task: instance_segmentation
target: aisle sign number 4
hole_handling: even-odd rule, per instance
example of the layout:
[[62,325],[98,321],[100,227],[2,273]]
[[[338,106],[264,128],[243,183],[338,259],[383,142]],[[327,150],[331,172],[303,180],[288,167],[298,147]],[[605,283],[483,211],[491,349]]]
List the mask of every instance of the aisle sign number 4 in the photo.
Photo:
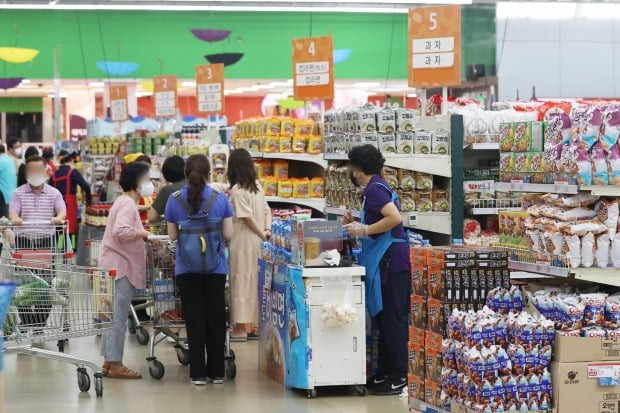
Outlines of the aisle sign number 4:
[[298,100],[323,99],[333,99],[334,95],[333,50],[333,40],[331,36],[324,36],[320,37],[315,37],[292,39],[293,76],[294,82],[294,98]]
[[113,122],[120,122],[128,120],[128,103],[127,96],[128,98],[127,86],[123,85],[116,86],[109,86],[110,106],[110,117]]
[[409,29],[409,87],[424,88],[458,85],[461,80],[461,9],[459,5],[447,6],[419,7],[410,9],[408,21]]
[[177,79],[176,75],[166,75],[164,76],[157,76],[153,78],[155,103],[155,112],[157,117],[171,117],[176,115],[177,109]]
[[224,86],[224,64],[211,64],[209,65],[202,65],[196,66],[196,83],[198,103],[198,111],[205,114],[219,113],[225,111]]

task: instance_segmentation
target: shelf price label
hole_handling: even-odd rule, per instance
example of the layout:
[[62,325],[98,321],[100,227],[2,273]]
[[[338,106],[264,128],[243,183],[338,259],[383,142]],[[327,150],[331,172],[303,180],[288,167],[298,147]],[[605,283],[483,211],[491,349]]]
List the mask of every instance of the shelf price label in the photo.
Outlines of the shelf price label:
[[294,92],[294,98],[298,100],[323,99],[333,99],[334,95],[333,49],[333,40],[331,36],[324,36],[320,37],[313,37],[292,39],[292,48]]
[[110,116],[112,121],[117,122],[128,120],[128,93],[126,85],[119,85],[117,86],[109,86],[110,106]]
[[425,88],[456,85],[461,83],[461,7],[457,5],[450,6],[417,7],[409,9],[408,28],[409,71],[408,82],[410,87]]
[[198,111],[207,114],[223,112],[225,110],[224,87],[224,64],[209,64],[196,66],[196,79],[197,97]]
[[176,115],[177,109],[177,75],[166,75],[164,76],[157,76],[153,77],[155,105],[155,114],[159,117],[171,117]]

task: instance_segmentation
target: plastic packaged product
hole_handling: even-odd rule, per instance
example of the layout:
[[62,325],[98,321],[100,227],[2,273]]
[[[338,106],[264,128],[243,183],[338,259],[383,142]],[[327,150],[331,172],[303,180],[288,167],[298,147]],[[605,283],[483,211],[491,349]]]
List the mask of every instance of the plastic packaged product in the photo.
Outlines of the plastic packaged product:
[[610,261],[614,268],[620,268],[620,232],[614,236],[614,237],[611,242],[610,255]]
[[278,179],[272,176],[268,176],[263,179],[263,188],[266,196],[276,196],[278,192]]
[[379,144],[378,135],[376,132],[363,132],[359,134],[360,141],[360,145],[371,145],[378,149],[379,148]]
[[382,175],[382,177],[388,184],[391,188],[395,189],[399,187],[399,173],[398,169],[389,167],[383,167],[381,175]]
[[616,324],[620,324],[620,295],[613,295],[608,297],[605,303],[605,320],[612,323]]
[[612,108],[614,109],[609,109],[604,113],[601,131],[600,139],[602,146],[606,152],[610,152],[613,147],[617,145],[620,132],[620,109],[616,108]]
[[607,160],[606,153],[601,143],[596,143],[592,149],[591,160],[592,158],[593,174],[592,181],[594,185],[609,185],[609,177],[608,164]]
[[284,136],[291,137],[294,135],[295,125],[295,120],[291,118],[283,118],[281,121],[281,127],[280,132],[281,136]]
[[257,166],[257,170],[258,178],[262,179],[269,176],[273,176],[273,165],[271,161],[265,160],[258,160],[254,162]]
[[299,119],[295,121],[294,136],[306,137],[312,134],[314,127],[314,121],[311,119]]
[[394,133],[378,133],[379,150],[383,153],[388,154],[392,154],[396,153],[396,137]]
[[514,156],[514,172],[522,174],[524,174],[530,171],[529,160],[529,154],[527,153],[523,153],[519,152],[521,153],[515,153]]
[[568,143],[570,140],[570,131],[572,122],[571,121],[570,116],[562,111],[554,112],[556,111],[549,111],[545,116],[547,123],[547,127],[545,131],[545,149],[550,146],[554,146],[563,143]]
[[566,235],[564,238],[564,242],[566,245],[565,249],[567,257],[572,268],[578,268],[581,264],[581,241],[578,235]]
[[579,172],[576,162],[577,156],[576,149],[579,145],[579,142],[577,146],[572,143],[568,145],[563,145],[560,158],[558,162],[558,171],[562,173],[573,175],[577,175]]
[[283,136],[279,138],[279,152],[282,153],[288,153],[292,152],[292,138],[289,136]]
[[438,154],[447,154],[449,150],[450,140],[450,133],[447,131],[433,131],[431,138],[431,153]]
[[548,208],[551,212],[547,217],[558,219],[556,220],[567,222],[571,222],[591,219],[597,216],[597,212],[593,209],[582,207],[572,208],[568,209],[560,208]]
[[310,184],[310,196],[316,198],[320,198],[324,197],[324,179],[320,177],[316,177],[311,179]]
[[322,151],[322,138],[319,136],[310,136],[308,140],[307,152],[310,154],[320,154]]
[[416,211],[423,212],[428,212],[432,211],[433,204],[432,201],[432,191],[428,190],[417,190],[414,195],[415,199],[415,203]]
[[593,168],[591,159],[589,154],[584,146],[582,142],[577,141],[572,144],[574,145],[576,157],[575,161],[578,171],[577,182],[581,185],[591,185],[593,178]]
[[535,252],[539,252],[543,251],[544,244],[541,238],[540,230],[526,230],[526,237],[528,248]]
[[422,190],[431,190],[433,187],[433,176],[430,174],[425,173],[421,172],[415,172],[414,175],[416,184],[416,188]]
[[588,326],[596,325],[601,326],[604,324],[604,319],[605,303],[608,295],[603,293],[595,293],[591,294],[581,294],[580,297],[585,301],[584,322],[585,325]]
[[500,172],[513,172],[515,167],[514,153],[510,152],[503,152],[501,153],[500,154]]
[[610,171],[609,180],[610,185],[620,185],[620,145],[614,145],[611,149],[608,156],[609,167]]
[[592,232],[588,232],[582,237],[581,242],[581,265],[587,268],[591,267],[594,263],[595,247],[595,237]]
[[586,113],[587,119],[585,129],[582,138],[581,138],[585,145],[586,150],[590,150],[597,141],[598,141],[601,128],[602,120],[602,115],[601,110],[597,107],[594,106],[589,108]]
[[599,196],[589,194],[585,193],[581,193],[576,195],[566,195],[550,194],[546,194],[540,197],[543,202],[552,204],[563,207],[584,207],[592,205],[596,203],[600,198]]
[[288,178],[289,172],[289,165],[287,161],[285,160],[278,160],[273,163],[273,175],[278,179],[284,179]]
[[410,132],[396,131],[396,143],[397,153],[408,154],[413,153],[415,135],[414,132]]
[[427,130],[416,130],[414,140],[414,153],[426,154],[431,153],[432,139],[432,132]]
[[507,152],[511,152],[514,147],[514,131],[512,123],[508,122],[509,123],[501,123],[499,126],[499,137],[500,151]]
[[559,162],[564,145],[561,143],[553,144],[545,145],[544,155],[546,168],[548,172],[555,172],[559,170]]
[[409,170],[403,169],[398,169],[398,175],[399,187],[403,190],[408,191],[412,191],[416,188],[416,184],[414,174],[414,172]]
[[267,127],[266,134],[272,136],[280,136],[281,128],[281,120],[278,118],[272,117],[267,120]]
[[399,191],[400,210],[403,212],[410,212],[415,211],[415,199],[414,192],[410,191]]
[[368,104],[359,109],[358,122],[357,132],[376,132],[376,113],[377,111],[372,105]]
[[270,153],[275,153],[279,152],[280,144],[280,138],[277,136],[266,136],[264,139],[265,144],[264,145],[263,152]]
[[605,268],[609,265],[610,243],[610,237],[608,233],[604,233],[596,236],[595,253],[595,265],[600,268]]
[[376,112],[377,128],[379,133],[393,134],[396,130],[396,124],[395,115],[393,110],[389,108],[383,108]]
[[307,136],[295,135],[292,140],[292,152],[295,153],[306,153],[307,148],[308,144],[308,138]]
[[449,197],[448,191],[443,189],[433,189],[432,192],[433,211],[439,211],[446,212],[450,210],[450,206]]
[[290,198],[292,196],[293,192],[293,183],[291,179],[279,179],[278,182],[278,191],[277,195],[280,197],[286,198]]
[[307,178],[300,179],[292,179],[293,190],[292,195],[294,198],[308,198],[310,195],[310,180]]
[[414,111],[410,109],[406,108],[399,108],[395,110],[396,123],[396,127],[397,131],[412,132],[414,129]]
[[579,221],[567,223],[556,225],[556,227],[560,229],[565,233],[569,235],[585,236],[588,233],[592,233],[593,235],[597,235],[602,233],[607,232],[607,227],[596,220],[590,220],[588,221]]
[[608,228],[608,232],[611,240],[615,236],[617,229],[620,216],[620,208],[617,200],[601,200],[595,209],[598,211],[598,215],[597,219]]

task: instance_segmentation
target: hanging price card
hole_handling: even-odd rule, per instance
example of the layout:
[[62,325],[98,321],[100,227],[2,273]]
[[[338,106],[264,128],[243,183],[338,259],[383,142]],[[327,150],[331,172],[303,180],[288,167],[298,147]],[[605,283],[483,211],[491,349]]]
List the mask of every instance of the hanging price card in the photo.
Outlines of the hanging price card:
[[110,108],[110,114],[111,120],[115,122],[119,122],[124,121],[128,119],[128,95],[127,86],[123,85],[116,86],[109,86]]
[[334,93],[333,52],[333,40],[331,36],[324,36],[322,37],[314,37],[293,39],[292,44],[294,94],[294,98],[298,100],[323,99],[333,99]]
[[461,7],[457,5],[449,6],[418,7],[410,9],[408,21],[409,33],[408,39],[409,57],[409,86],[423,88],[458,85],[461,81]]
[[204,113],[219,113],[225,111],[224,96],[224,64],[212,64],[196,66],[196,77],[197,99],[198,111]]
[[177,79],[176,75],[167,75],[165,76],[157,76],[153,78],[155,105],[155,110],[156,116],[167,117],[175,116],[177,109]]

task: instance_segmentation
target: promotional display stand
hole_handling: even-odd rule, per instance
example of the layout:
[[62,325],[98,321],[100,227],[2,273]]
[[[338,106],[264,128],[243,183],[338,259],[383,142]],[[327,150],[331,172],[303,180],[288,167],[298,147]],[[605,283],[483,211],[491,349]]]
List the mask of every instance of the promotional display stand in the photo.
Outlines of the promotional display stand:
[[[309,398],[317,397],[316,387],[352,385],[360,396],[366,395],[365,288],[362,278],[365,274],[364,267],[305,268],[259,260],[259,368],[264,375],[288,387],[306,390]],[[341,320],[334,314],[347,314]]]

